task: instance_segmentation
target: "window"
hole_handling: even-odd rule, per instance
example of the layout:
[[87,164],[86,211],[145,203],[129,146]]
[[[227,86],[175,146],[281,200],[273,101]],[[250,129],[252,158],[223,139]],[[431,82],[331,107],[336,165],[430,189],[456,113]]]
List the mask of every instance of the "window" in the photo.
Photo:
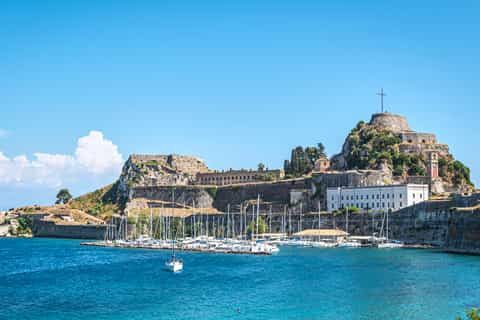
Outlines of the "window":
[[420,200],[422,198],[422,194],[420,193],[419,197],[420,195]]
[[387,194],[387,199],[389,199],[389,194]]
[[356,200],[359,200],[358,194],[356,197]]
[[382,194],[382,199],[386,198],[385,197],[385,194]]
[[366,195],[366,199],[368,200],[369,199],[369,195]]
[[344,200],[344,198],[345,197],[341,196],[341,200]]
[[415,193],[412,193],[413,198],[415,198]]
[[392,194],[392,199],[394,199],[395,198],[395,194],[393,192]]
[[383,202],[382,205],[383,208],[385,208],[385,202]]
[[377,199],[379,199],[380,195],[378,193],[377,195]]
[[377,208],[379,208],[380,207],[380,203],[378,201],[377,203]]
[[362,194],[360,198],[361,198],[362,201],[363,199],[363,195]]
[[399,198],[402,198],[402,194],[399,194]]
[[334,208],[334,204],[332,204],[332,210]]
[[400,202],[399,205],[400,209],[402,206],[402,202]]
[[334,196],[332,194],[332,199],[331,197],[332,201],[334,200]]

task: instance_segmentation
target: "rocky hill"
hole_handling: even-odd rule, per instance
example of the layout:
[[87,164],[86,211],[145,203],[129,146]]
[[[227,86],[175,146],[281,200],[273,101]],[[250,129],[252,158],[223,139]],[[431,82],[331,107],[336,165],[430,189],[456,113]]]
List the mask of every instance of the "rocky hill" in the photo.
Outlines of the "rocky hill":
[[386,113],[374,114],[368,123],[361,121],[351,131],[348,135],[339,154],[332,157],[331,162],[332,168],[336,170],[365,169],[381,169],[391,171],[393,178],[398,182],[408,182],[410,177],[427,177],[427,164],[428,158],[433,151],[438,155],[439,178],[434,179],[435,191],[464,191],[469,190],[474,186],[470,180],[470,169],[454,158],[447,145],[438,143],[434,134],[428,133],[422,133],[411,130],[406,119],[402,116]]
[[172,154],[170,155],[131,155],[124,165],[119,181],[119,192],[128,197],[128,190],[133,187],[155,186],[176,185],[188,185],[195,181],[197,173],[209,172],[208,168],[202,160],[196,157]]

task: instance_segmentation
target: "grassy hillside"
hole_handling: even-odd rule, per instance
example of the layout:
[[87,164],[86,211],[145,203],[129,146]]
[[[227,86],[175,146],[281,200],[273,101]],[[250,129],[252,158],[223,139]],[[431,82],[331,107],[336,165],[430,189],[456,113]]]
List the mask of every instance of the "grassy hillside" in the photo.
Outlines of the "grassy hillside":
[[72,208],[81,210],[91,215],[104,219],[109,219],[112,215],[120,213],[124,208],[125,203],[117,195],[118,182],[104,187],[76,198],[69,202],[68,206]]

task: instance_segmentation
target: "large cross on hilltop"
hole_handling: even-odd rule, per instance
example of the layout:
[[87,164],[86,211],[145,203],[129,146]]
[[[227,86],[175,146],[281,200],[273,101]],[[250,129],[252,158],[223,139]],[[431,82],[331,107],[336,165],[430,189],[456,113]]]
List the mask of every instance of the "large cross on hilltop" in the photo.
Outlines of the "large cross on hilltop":
[[384,96],[386,96],[386,95],[383,90],[383,88],[380,89],[382,90],[378,93],[376,94],[379,95],[381,98],[381,111],[383,114],[384,110]]

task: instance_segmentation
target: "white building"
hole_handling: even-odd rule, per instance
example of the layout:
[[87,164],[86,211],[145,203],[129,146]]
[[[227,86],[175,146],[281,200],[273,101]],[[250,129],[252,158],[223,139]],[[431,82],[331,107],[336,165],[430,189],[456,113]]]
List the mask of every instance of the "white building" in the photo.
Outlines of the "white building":
[[361,210],[378,211],[386,211],[390,209],[394,211],[428,200],[429,194],[429,190],[428,185],[420,184],[404,184],[402,185],[370,186],[364,187],[351,187],[327,188],[327,211],[332,211],[348,207],[356,207]]

